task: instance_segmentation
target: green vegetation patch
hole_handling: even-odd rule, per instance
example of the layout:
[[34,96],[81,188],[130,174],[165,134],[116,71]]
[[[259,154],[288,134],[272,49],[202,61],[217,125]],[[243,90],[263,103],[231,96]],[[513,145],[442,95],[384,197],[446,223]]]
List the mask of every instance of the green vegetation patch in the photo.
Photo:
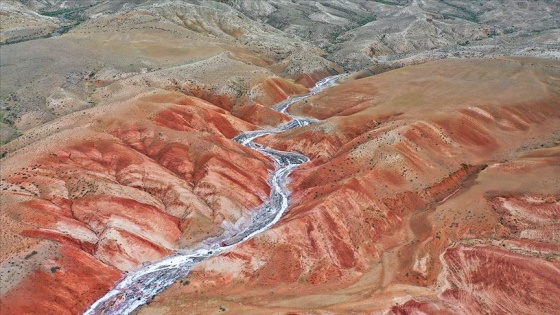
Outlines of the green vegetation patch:
[[447,14],[447,16],[455,17],[458,18],[465,19],[474,23],[479,23],[479,19],[477,14],[476,13],[458,5],[448,2],[444,0],[439,1],[446,5],[454,8],[467,16],[460,16],[451,14]]
[[368,17],[364,17],[357,22],[358,25],[361,26],[362,26],[371,22],[376,21],[376,18],[372,16],[366,16]]
[[41,10],[38,13],[44,16],[55,17],[62,15],[68,16],[70,19],[72,14],[73,15],[82,11],[84,9],[82,8],[68,8],[64,9],[61,9],[53,11],[49,11]]
[[382,4],[389,5],[399,6],[402,4],[395,2],[383,0],[376,0],[374,1]]

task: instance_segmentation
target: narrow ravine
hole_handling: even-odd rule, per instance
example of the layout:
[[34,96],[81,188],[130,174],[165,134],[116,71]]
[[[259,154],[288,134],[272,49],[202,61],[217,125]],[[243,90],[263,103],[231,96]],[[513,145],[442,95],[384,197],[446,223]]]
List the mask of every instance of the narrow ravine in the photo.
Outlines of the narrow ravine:
[[[207,239],[194,249],[179,251],[161,260],[143,266],[129,273],[110,291],[94,303],[90,307],[84,314],[128,314],[144,304],[179,279],[186,276],[196,263],[206,260],[212,256],[228,250],[232,247],[249,239],[255,235],[268,229],[278,221],[287,209],[289,204],[289,192],[287,188],[287,179],[291,172],[302,163],[309,161],[307,157],[297,153],[280,151],[258,145],[254,140],[268,134],[276,133],[310,124],[315,120],[290,115],[291,121],[277,128],[245,132],[233,139],[239,143],[247,147],[258,151],[274,160],[275,168],[269,179],[271,190],[269,199],[255,211],[254,215],[246,222],[240,222],[233,224],[220,236]],[[338,75],[323,79],[306,95],[290,98],[272,107],[283,114],[294,103],[304,99],[336,84],[337,80],[344,75]]]

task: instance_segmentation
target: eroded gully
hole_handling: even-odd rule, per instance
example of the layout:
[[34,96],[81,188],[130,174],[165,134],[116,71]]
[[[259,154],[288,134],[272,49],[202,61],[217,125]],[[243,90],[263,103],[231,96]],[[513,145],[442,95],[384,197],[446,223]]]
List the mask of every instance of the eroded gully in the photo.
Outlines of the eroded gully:
[[[179,279],[186,276],[195,264],[206,260],[212,256],[228,250],[237,245],[268,229],[277,222],[288,208],[289,198],[289,192],[287,188],[287,179],[289,175],[296,167],[309,160],[306,156],[297,153],[280,151],[262,146],[254,142],[259,137],[311,124],[315,120],[290,115],[291,121],[277,128],[245,132],[232,139],[243,145],[260,152],[275,161],[275,170],[270,174],[269,182],[271,189],[269,199],[260,206],[250,218],[226,226],[225,232],[220,236],[207,239],[195,248],[187,250],[180,250],[161,260],[142,266],[135,270],[128,273],[114,288],[94,303],[90,307],[84,314],[90,315],[97,314],[128,314],[149,301],[156,295]],[[341,75],[324,78],[306,95],[289,98],[273,107],[277,111],[287,114],[286,110],[294,103],[304,99],[336,84]]]

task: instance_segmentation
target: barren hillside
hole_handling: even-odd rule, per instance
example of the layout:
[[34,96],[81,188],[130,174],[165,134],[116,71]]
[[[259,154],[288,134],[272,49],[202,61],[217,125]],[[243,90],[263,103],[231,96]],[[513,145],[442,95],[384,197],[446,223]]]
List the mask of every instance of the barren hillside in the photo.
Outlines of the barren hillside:
[[221,305],[233,313],[270,314],[414,314],[418,313],[465,314],[495,313],[500,314],[556,314],[555,302],[560,296],[558,217],[560,213],[560,82],[560,63],[534,59],[498,59],[494,60],[439,61],[344,83],[295,106],[293,112],[322,119],[320,123],[265,138],[262,142],[276,148],[302,152],[312,157],[312,161],[299,168],[292,177],[292,203],[288,212],[276,226],[226,254],[215,257],[201,264],[185,279],[189,284],[177,283],[142,310],[140,314],[179,314],[186,308],[203,313],[218,310]]
[[[195,249],[241,222],[249,222],[271,197],[271,176],[278,166],[268,157],[234,140],[241,132],[270,130],[290,121],[293,114],[311,124],[256,138],[259,146],[304,154],[311,159],[289,175],[287,211],[275,225],[246,241],[195,265],[194,269],[136,312],[147,314],[285,314],[556,314],[560,290],[560,5],[556,1],[354,0],[221,0],[7,0],[0,3],[0,314],[81,314],[125,276],[174,253]],[[336,85],[293,104],[285,113],[272,106],[290,97],[306,94],[320,79],[349,71]]]

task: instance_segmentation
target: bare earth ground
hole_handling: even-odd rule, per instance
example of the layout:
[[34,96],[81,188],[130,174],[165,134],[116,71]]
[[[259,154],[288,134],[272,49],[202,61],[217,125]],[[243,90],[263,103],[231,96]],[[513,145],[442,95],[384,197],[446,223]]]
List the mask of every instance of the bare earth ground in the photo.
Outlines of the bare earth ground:
[[296,150],[310,155],[314,161],[301,167],[293,175],[291,209],[276,226],[231,251],[198,265],[191,275],[165,292],[142,310],[139,314],[180,314],[184,308],[203,313],[219,312],[222,306],[232,313],[272,314],[347,314],[351,313],[382,314],[438,313],[445,314],[509,314],[555,314],[560,282],[558,224],[560,209],[559,147],[560,139],[560,102],[559,63],[535,59],[484,60],[432,62],[342,84],[295,106],[293,112],[325,119],[316,125],[268,137],[262,141],[277,148]]
[[106,292],[127,271],[221,232],[225,223],[247,217],[268,195],[267,173],[273,166],[270,160],[230,140],[243,131],[278,125],[289,118],[269,108],[290,95],[304,94],[318,79],[347,70],[359,70],[339,85],[293,106],[292,114],[317,118],[321,122],[258,140],[271,147],[301,152],[313,158],[291,175],[291,206],[285,217],[271,229],[227,253],[211,258],[140,310],[140,314],[224,313],[277,314],[558,314],[556,303],[560,298],[560,222],[560,121],[559,6],[553,1],[314,1],[108,1],[8,0],[0,3],[0,109],[1,113],[0,226],[0,313],[5,314],[77,314]]

